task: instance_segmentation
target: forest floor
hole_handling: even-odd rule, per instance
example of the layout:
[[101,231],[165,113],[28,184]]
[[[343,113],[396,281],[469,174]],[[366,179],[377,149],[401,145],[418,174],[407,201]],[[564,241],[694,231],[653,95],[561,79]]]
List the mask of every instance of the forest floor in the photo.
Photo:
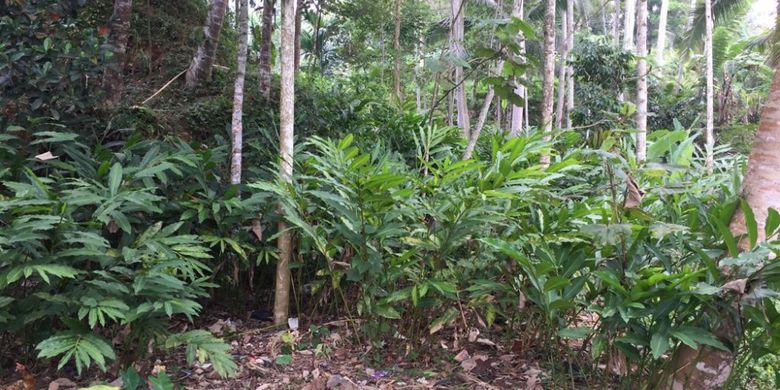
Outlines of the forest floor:
[[303,324],[297,329],[278,330],[254,320],[235,320],[218,318],[205,328],[230,340],[233,355],[239,366],[239,372],[231,379],[220,379],[208,364],[187,366],[183,353],[168,356],[156,363],[166,365],[170,375],[188,389],[248,389],[252,390],[291,389],[321,390],[332,389],[521,389],[541,390],[545,375],[538,363],[521,358],[510,346],[504,346],[473,328],[468,334],[460,334],[454,329],[442,329],[435,339],[423,340],[425,352],[418,354],[413,352],[416,343],[397,335],[382,348],[370,346],[371,342],[355,339],[357,323],[349,320],[324,321],[318,324]]
[[[524,351],[519,340],[502,342],[500,334],[481,334],[475,327],[465,332],[456,327],[445,327],[431,337],[427,329],[422,332],[426,338],[415,342],[398,335],[388,338],[383,347],[374,347],[375,343],[357,339],[359,323],[348,320],[323,321],[319,323],[303,324],[296,330],[275,328],[268,322],[251,319],[234,319],[212,313],[199,318],[197,327],[208,330],[224,338],[232,347],[231,351],[239,371],[229,379],[220,378],[209,363],[188,365],[182,348],[173,353],[159,354],[136,366],[142,375],[154,374],[162,370],[181,388],[198,390],[213,389],[247,389],[252,390],[297,389],[315,390],[336,389],[515,389],[538,390],[544,388],[556,388],[540,362]],[[36,379],[38,389],[67,390],[98,384],[122,385],[116,372],[104,373],[94,370],[80,377],[66,367],[57,373],[52,366],[37,365],[30,368]],[[0,379],[0,386],[18,379],[16,374],[11,378]],[[180,324],[181,330],[192,330],[191,325]]]

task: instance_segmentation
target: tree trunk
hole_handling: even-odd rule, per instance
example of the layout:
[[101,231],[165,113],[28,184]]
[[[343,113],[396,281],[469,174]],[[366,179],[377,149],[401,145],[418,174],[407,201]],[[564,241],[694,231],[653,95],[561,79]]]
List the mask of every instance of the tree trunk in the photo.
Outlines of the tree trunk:
[[[523,123],[523,116],[528,114],[524,110],[523,106],[512,105],[511,121],[509,133],[511,137],[517,137],[520,133]],[[524,17],[524,0],[513,0],[512,16],[522,20]],[[525,38],[522,32],[518,32],[519,44],[519,49],[520,61],[525,61],[525,51],[526,49]],[[525,98],[525,86],[518,82],[515,82],[515,86],[514,93],[519,96]]]
[[706,116],[705,139],[705,147],[706,153],[705,162],[705,166],[708,172],[712,173],[714,162],[714,131],[713,82],[713,25],[712,4],[712,0],[705,0],[705,41],[704,46],[706,66]]
[[612,35],[615,46],[618,46],[620,43],[620,24],[621,8],[621,4],[620,0],[609,0],[613,7],[612,26]]
[[667,20],[669,4],[669,0],[661,0],[661,3],[659,19],[658,34],[656,45],[656,62],[658,66],[662,66],[664,62],[664,55],[666,38],[667,28]]
[[401,50],[400,43],[401,21],[401,0],[395,0],[395,12],[394,16],[395,20],[394,41],[394,57],[395,61],[394,68],[394,93],[396,98],[401,102],[403,98],[401,94],[401,82],[400,78],[401,70]]
[[416,89],[416,112],[419,114],[423,112],[422,101],[422,83],[421,78],[419,74],[423,70],[425,65],[424,60],[424,36],[421,34],[419,38],[418,49],[419,63],[414,72]]
[[[764,108],[748,161],[748,167],[743,181],[742,196],[752,208],[757,223],[758,241],[766,240],[764,228],[769,208],[780,209],[780,177],[777,173],[780,169],[780,130],[780,72],[776,69],[773,82]],[[732,370],[735,356],[730,352],[703,346],[698,351],[684,345],[676,353],[672,362],[669,388],[707,389],[720,388],[724,385]],[[735,320],[731,317],[723,316],[723,320],[714,333],[720,337],[729,338],[733,345],[737,345],[739,341]],[[730,231],[736,236],[746,234],[747,230],[744,215],[739,206],[730,223]],[[747,250],[746,240],[741,240],[740,249]]]
[[[674,95],[680,92],[683,75],[684,62],[681,58],[678,64],[676,82],[673,91]],[[691,26],[692,26],[696,8],[697,0],[690,0],[690,7],[686,24],[685,32],[686,31],[690,30]]]
[[207,19],[203,30],[204,38],[191,62],[190,66],[186,74],[186,88],[191,89],[197,87],[210,78],[218,46],[220,34],[227,6],[227,0],[211,0],[209,4],[209,9]]
[[295,69],[296,75],[300,69],[301,51],[301,35],[302,17],[303,9],[305,5],[305,0],[298,0],[296,11],[295,26],[295,42],[294,53]]
[[624,49],[629,51],[633,51],[634,47],[634,38],[635,20],[637,12],[636,6],[637,4],[637,0],[626,0],[625,6],[624,23],[624,40],[623,45]]
[[[287,182],[292,182],[293,166],[294,107],[294,67],[295,9],[295,0],[282,0],[281,53],[281,83],[280,106],[280,179]],[[283,219],[279,221],[278,229],[280,233],[278,240],[279,259],[277,265],[274,310],[274,322],[278,325],[286,324],[289,312],[290,286],[291,282],[289,264],[292,258],[292,235]],[[283,213],[280,206],[279,213]]]
[[234,87],[234,95],[231,134],[232,143],[230,179],[232,184],[241,184],[242,162],[243,124],[242,125],[244,90],[244,85],[247,61],[248,41],[248,13],[249,5],[248,0],[241,0],[239,15],[239,42],[237,58],[237,69]]
[[563,10],[561,17],[560,53],[559,60],[558,80],[557,101],[555,120],[555,128],[558,129],[562,128],[563,118],[565,114],[566,84],[566,59],[568,51],[567,47],[568,39],[568,33],[567,29],[568,25],[567,18],[568,10]]
[[112,54],[110,61],[106,65],[102,85],[106,95],[105,102],[105,107],[112,107],[120,102],[124,85],[123,78],[123,72],[126,59],[126,51],[129,34],[132,10],[132,0],[115,0],[110,23],[110,33],[108,41]]
[[[542,85],[543,95],[541,111],[541,127],[545,133],[544,140],[550,140],[550,134],[552,130],[553,98],[553,85],[555,65],[555,9],[556,5],[555,0],[545,0],[544,23],[543,29],[544,33],[543,46],[543,81]],[[540,159],[540,164],[544,167],[549,166],[550,158],[549,154],[543,154]]]
[[[489,85],[488,90],[481,109],[473,132],[472,133],[464,153],[463,160],[467,160],[471,158],[472,154],[487,118],[489,112],[490,106],[493,101],[495,93],[493,85]],[[493,74],[499,74],[503,68],[503,61],[499,61],[496,66],[496,69]],[[500,111],[500,105],[496,109]]]
[[259,60],[259,71],[258,75],[260,92],[261,96],[267,101],[270,101],[271,81],[271,52],[273,29],[273,21],[275,0],[264,0],[263,5],[261,38]]
[[647,107],[647,66],[646,62],[647,48],[647,0],[639,0],[637,11],[637,100],[636,126],[637,130],[636,137],[636,158],[639,163],[645,161],[646,157]]
[[571,60],[574,43],[575,28],[574,17],[574,0],[567,0],[567,33],[567,50],[566,73],[567,100],[566,107],[566,129],[572,129],[571,114],[574,108],[574,89],[573,66],[567,62]]
[[[451,39],[450,46],[452,55],[461,60],[465,60],[466,56],[464,45],[464,17],[465,9],[464,0],[451,0],[451,18],[452,22],[451,29]],[[470,139],[470,121],[465,86],[465,81],[463,78],[463,67],[455,63],[455,78],[454,82],[456,86],[454,92],[457,115],[457,125],[461,128],[464,138]]]

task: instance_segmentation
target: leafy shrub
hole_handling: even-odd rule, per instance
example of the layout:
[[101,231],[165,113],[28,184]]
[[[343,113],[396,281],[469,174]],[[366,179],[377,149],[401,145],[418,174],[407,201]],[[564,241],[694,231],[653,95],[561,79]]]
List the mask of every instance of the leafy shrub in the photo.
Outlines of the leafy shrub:
[[140,352],[151,341],[160,346],[171,347],[187,343],[189,358],[211,359],[220,374],[227,375],[236,368],[220,340],[206,333],[169,334],[165,320],[181,315],[191,320],[201,309],[198,299],[208,296],[207,289],[217,286],[210,282],[210,251],[204,238],[188,233],[183,229],[184,221],[167,223],[162,218],[167,202],[156,188],[182,173],[175,165],[149,150],[138,163],[123,159],[121,154],[99,152],[95,160],[84,146],[72,141],[77,136],[67,133],[36,133],[36,142],[59,143],[63,161],[30,162],[29,167],[21,170],[18,179],[5,179],[0,196],[0,253],[0,332],[23,334],[31,340],[43,340],[37,346],[41,358],[61,356],[59,368],[72,359],[78,372],[94,363],[105,370],[107,360],[117,358],[109,339],[122,340],[125,355],[131,357]]

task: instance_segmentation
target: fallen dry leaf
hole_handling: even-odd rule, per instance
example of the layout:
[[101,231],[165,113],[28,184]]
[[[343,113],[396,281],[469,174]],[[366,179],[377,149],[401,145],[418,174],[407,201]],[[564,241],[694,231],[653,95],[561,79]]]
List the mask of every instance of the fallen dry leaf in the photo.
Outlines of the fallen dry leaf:
[[461,362],[471,357],[468,351],[464,349],[456,355],[454,359],[458,362]]

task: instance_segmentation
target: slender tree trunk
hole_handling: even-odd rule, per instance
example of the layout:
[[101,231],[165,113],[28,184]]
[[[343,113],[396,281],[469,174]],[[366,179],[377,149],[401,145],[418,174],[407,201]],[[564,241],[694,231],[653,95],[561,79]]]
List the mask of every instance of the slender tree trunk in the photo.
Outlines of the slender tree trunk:
[[[523,116],[527,114],[523,106],[518,106],[513,104],[512,108],[510,129],[509,133],[511,137],[517,137],[520,133],[523,122]],[[522,20],[524,17],[524,0],[513,0],[512,16]],[[522,32],[518,32],[520,61],[525,61],[525,54],[526,49],[525,38]],[[524,98],[526,89],[525,86],[515,80],[515,86],[514,93],[519,96]]]
[[712,172],[714,163],[714,131],[713,82],[713,76],[714,72],[713,67],[713,25],[712,4],[712,0],[704,0],[705,4],[705,46],[704,51],[706,63],[706,110],[705,147],[706,151],[705,166],[708,172]]
[[105,102],[105,107],[112,107],[119,103],[124,88],[123,73],[126,57],[126,51],[129,34],[132,10],[132,0],[114,0],[113,11],[110,23],[110,34],[108,40],[112,53],[112,57],[105,67],[102,85],[106,95]]
[[191,89],[197,87],[206,81],[210,79],[218,46],[220,33],[222,27],[227,6],[227,0],[210,0],[209,7],[208,16],[203,30],[204,34],[204,38],[191,62],[190,66],[186,74],[186,88]]
[[[464,21],[465,7],[464,0],[451,0],[451,17],[452,21],[451,32],[451,41],[450,43],[452,55],[459,59],[465,60],[466,56],[464,46]],[[463,67],[457,63],[455,66],[455,100],[457,115],[457,125],[461,128],[464,138],[469,139],[470,133],[470,121],[465,86]]]
[[572,129],[571,114],[574,108],[574,87],[573,66],[569,62],[571,59],[574,46],[575,24],[574,19],[574,0],[567,0],[567,33],[568,31],[567,40],[566,82],[567,90],[566,119],[566,129]]
[[[295,9],[295,0],[282,0],[281,53],[281,84],[280,107],[280,177],[282,181],[291,182],[293,173],[294,102],[294,79],[295,71],[294,67]],[[287,225],[282,218],[279,223],[278,229],[280,233],[278,241],[279,256],[276,273],[276,284],[274,310],[274,322],[278,325],[285,324],[289,315],[290,286],[291,282],[289,264],[292,258],[292,233],[287,229]],[[280,206],[279,213],[283,213]]]
[[[766,240],[764,229],[769,208],[780,209],[780,168],[780,122],[780,72],[776,69],[773,82],[764,108],[748,161],[748,166],[743,182],[742,196],[752,208],[757,224],[758,242]],[[674,355],[668,388],[705,389],[722,388],[732,371],[735,356],[730,352],[704,346],[696,350],[682,344]],[[739,344],[739,334],[735,318],[723,314],[720,324],[714,332],[719,337],[729,339],[734,346]],[[735,236],[744,235],[747,231],[745,217],[739,207],[730,222],[730,230]],[[742,239],[739,246],[741,250],[746,250],[749,243]]]
[[647,109],[647,66],[646,62],[647,48],[647,0],[639,0],[637,10],[637,102],[636,125],[637,130],[636,137],[636,158],[639,163],[644,162],[646,158]]
[[403,98],[401,94],[401,50],[400,43],[401,21],[401,0],[395,0],[395,12],[394,16],[395,20],[394,41],[394,57],[395,61],[394,66],[394,93],[396,98],[401,102]]
[[[555,0],[545,0],[544,25],[543,29],[544,33],[543,46],[543,81],[542,86],[543,96],[541,110],[541,121],[540,126],[543,130],[545,140],[550,140],[553,122],[553,86],[555,66],[555,9],[556,5]],[[550,157],[547,153],[540,157],[540,163],[543,168],[549,166]]]
[[[675,86],[673,90],[674,94],[679,93],[681,86],[683,75],[684,62],[681,58],[678,64],[676,82]],[[689,31],[692,26],[696,8],[697,0],[690,0],[690,8],[686,25],[685,31]]]
[[620,24],[621,10],[621,4],[620,0],[609,0],[613,7],[612,26],[612,35],[614,44],[617,46],[620,44],[620,28],[621,22]]
[[422,88],[421,86],[422,82],[419,73],[421,73],[425,66],[424,59],[424,36],[421,34],[419,38],[418,47],[419,65],[415,68],[415,72],[416,98],[416,108],[418,114],[423,112],[422,101]]
[[560,49],[558,75],[558,80],[557,101],[555,119],[555,128],[558,129],[562,128],[563,120],[565,113],[566,85],[566,61],[568,50],[567,46],[568,40],[568,33],[567,29],[568,25],[567,18],[568,11],[564,9],[560,17],[561,22]]
[[263,5],[261,38],[259,60],[259,72],[258,74],[260,94],[266,101],[270,101],[271,81],[271,50],[273,30],[273,21],[275,0],[264,0]]
[[296,11],[295,26],[295,44],[294,53],[295,69],[296,75],[300,69],[301,51],[301,37],[302,19],[302,15],[305,4],[305,0],[298,0]]
[[662,66],[664,62],[664,55],[666,38],[667,28],[667,20],[669,4],[669,0],[661,0],[661,3],[659,19],[658,34],[656,45],[656,62],[658,66]]
[[[467,146],[464,153],[463,160],[467,160],[471,158],[473,152],[477,142],[485,123],[489,112],[490,106],[493,101],[495,92],[494,87],[490,85],[478,117],[477,122],[473,131],[470,135]],[[499,74],[503,68],[503,61],[499,61],[496,66],[496,70],[492,74]],[[500,111],[500,105],[496,108]]]
[[241,184],[242,162],[243,124],[242,125],[244,90],[244,85],[246,70],[248,42],[248,11],[249,5],[248,0],[241,0],[240,9],[237,9],[239,25],[239,42],[237,58],[237,69],[235,82],[231,132],[232,147],[231,158],[231,169],[230,176],[231,184]]
[[634,47],[634,36],[635,24],[637,9],[636,11],[637,0],[626,0],[625,6],[624,23],[624,38],[623,45],[624,49],[629,51],[633,51]]

